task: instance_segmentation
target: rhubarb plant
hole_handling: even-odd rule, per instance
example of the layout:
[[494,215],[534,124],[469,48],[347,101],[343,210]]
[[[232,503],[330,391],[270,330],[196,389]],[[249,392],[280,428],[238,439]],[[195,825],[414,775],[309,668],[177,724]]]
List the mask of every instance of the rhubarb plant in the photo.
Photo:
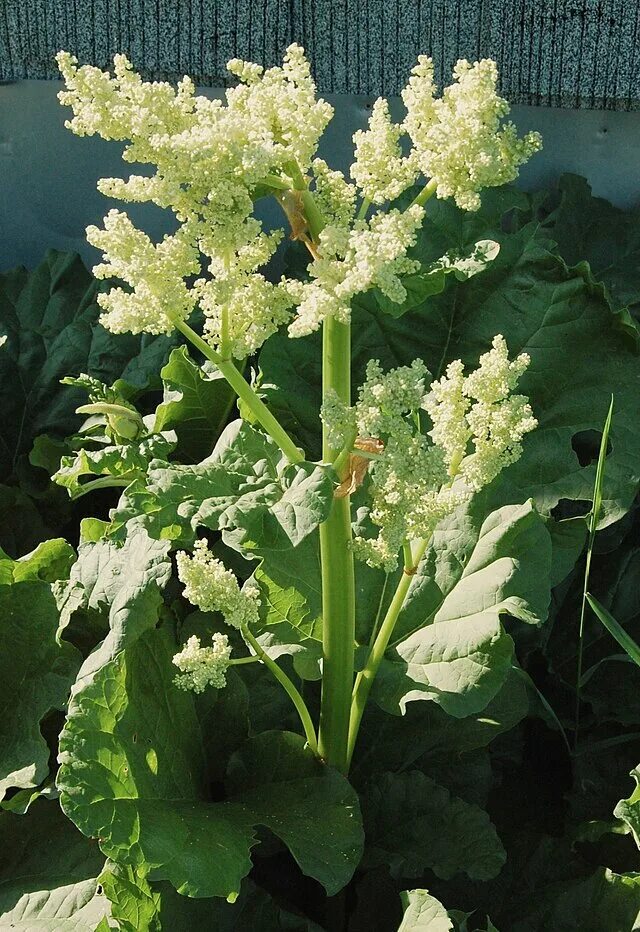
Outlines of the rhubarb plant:
[[[77,562],[8,600],[17,631],[37,597],[50,638],[62,680],[41,683],[55,707],[73,682],[60,740],[57,790],[63,812],[106,858],[94,911],[103,928],[163,928],[173,911],[213,897],[203,922],[217,928],[240,917],[255,929],[262,895],[251,883],[252,849],[270,832],[265,848],[287,849],[298,871],[322,885],[328,898],[314,917],[328,929],[350,929],[348,884],[365,889],[383,866],[406,886],[429,870],[441,881],[463,873],[474,882],[498,876],[506,855],[495,827],[460,775],[440,783],[429,774],[440,743],[458,753],[477,750],[524,714],[521,672],[514,655],[513,627],[537,626],[547,615],[551,584],[564,576],[551,560],[579,550],[581,535],[563,537],[548,514],[561,497],[578,497],[586,478],[566,459],[568,439],[529,395],[531,347],[550,321],[532,329],[511,296],[503,302],[522,325],[523,337],[512,340],[480,318],[498,280],[536,261],[563,323],[574,318],[561,304],[592,284],[544,254],[535,223],[523,225],[502,250],[502,235],[489,240],[475,219],[542,144],[537,132],[520,137],[499,94],[494,62],[457,62],[451,84],[438,95],[431,60],[421,55],[402,94],[404,118],[394,123],[386,100],[376,101],[367,128],[357,131],[349,179],[316,154],[333,109],[317,96],[304,51],[292,44],[278,68],[233,59],[228,69],[237,82],[221,100],[197,95],[192,81],[146,83],[124,56],[115,56],[113,75],[58,54],[71,131],[124,143],[123,160],[151,167],[147,173],[100,180],[100,191],[123,202],[149,202],[172,212],[176,230],[156,244],[121,210],[112,210],[86,237],[104,255],[93,274],[109,283],[96,297],[108,332],[185,340],[158,373],[165,395],[152,412],[122,379],[111,385],[75,372],[69,384],[88,393],[80,429],[67,443],[53,478],[75,499],[106,488],[122,491],[108,515],[83,521]],[[403,893],[405,930],[466,928],[462,919],[425,889]],[[468,290],[475,299],[479,320],[460,353],[456,320],[435,319],[429,312],[452,285]],[[37,773],[9,745],[6,786],[19,789],[25,811],[46,770],[44,741],[39,741]],[[385,328],[410,344],[413,328],[430,356],[390,364]],[[461,218],[459,243],[441,248],[438,224],[449,208]],[[281,208],[283,228],[265,229],[254,208],[265,197]],[[536,481],[545,466],[544,444],[561,443],[555,476]],[[36,734],[45,707],[39,695],[20,706]],[[293,259],[278,279],[269,263],[288,238]],[[297,379],[316,381],[301,401],[286,377],[288,361]],[[383,336],[377,356],[361,323],[367,313]],[[303,927],[271,902],[272,927]],[[19,565],[7,558],[7,587],[18,586]]]

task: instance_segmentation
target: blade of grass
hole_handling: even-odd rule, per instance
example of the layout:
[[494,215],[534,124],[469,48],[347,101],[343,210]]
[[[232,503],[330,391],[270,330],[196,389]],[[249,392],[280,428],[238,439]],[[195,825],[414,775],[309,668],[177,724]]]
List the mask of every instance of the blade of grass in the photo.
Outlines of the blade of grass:
[[614,399],[612,395],[602,435],[596,471],[591,511],[589,515],[589,526],[581,608],[579,630],[578,659],[577,667],[574,742],[574,750],[578,748],[581,702],[581,687],[583,660],[584,627],[591,563],[596,531],[602,505],[602,496],[608,440],[613,413]]
[[539,690],[531,676],[522,668],[514,665],[511,670],[524,679],[528,687],[535,692],[543,707],[557,727],[571,757],[572,751],[564,728],[553,708],[541,691]]
[[594,596],[587,592],[586,598],[591,608],[604,626],[623,649],[629,658],[640,667],[640,647],[620,624],[611,614]]

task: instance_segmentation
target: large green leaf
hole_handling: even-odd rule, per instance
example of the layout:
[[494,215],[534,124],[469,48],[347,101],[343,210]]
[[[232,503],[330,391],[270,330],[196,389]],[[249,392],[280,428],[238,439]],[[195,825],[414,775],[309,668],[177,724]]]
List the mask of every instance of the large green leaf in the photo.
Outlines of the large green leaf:
[[285,928],[289,932],[322,932],[319,926],[308,920],[293,915],[279,907],[267,892],[257,887],[248,879],[243,882],[241,894],[233,904],[214,898],[188,898],[180,895],[166,882],[150,884],[145,878],[131,868],[109,862],[99,879],[111,904],[111,913],[121,932],[161,932],[164,928],[176,932],[197,932],[201,929],[223,932],[280,932]]
[[150,463],[154,458],[166,459],[175,446],[175,435],[166,433],[152,435],[126,443],[104,445],[94,449],[82,448],[75,454],[62,456],[59,468],[53,476],[53,481],[67,490],[71,498],[77,498],[93,488],[95,478],[114,479],[123,486],[139,477],[145,477]]
[[81,544],[77,561],[72,568],[69,580],[59,598],[60,617],[59,634],[64,633],[78,615],[85,624],[107,635],[99,648],[89,655],[80,671],[75,690],[83,687],[84,681],[134,639],[157,623],[162,601],[161,592],[171,576],[171,565],[168,554],[169,546],[167,542],[152,540],[143,529],[135,529],[122,545],[106,540]]
[[235,397],[231,388],[216,368],[205,363],[205,368],[195,365],[185,346],[173,350],[161,373],[164,389],[163,401],[155,411],[154,431],[175,430],[178,436],[177,457],[183,461],[198,462],[211,453],[215,443],[224,426]]
[[372,773],[383,771],[402,771],[417,765],[428,772],[445,761],[460,762],[461,756],[485,747],[498,736],[514,727],[525,717],[529,707],[526,684],[519,672],[514,669],[509,674],[496,696],[479,712],[460,719],[450,716],[435,702],[409,703],[403,717],[390,716],[374,704],[369,704],[365,712],[351,772],[361,782],[369,778]]
[[447,282],[447,276],[452,275],[459,281],[464,281],[485,270],[488,264],[495,259],[499,251],[499,244],[489,239],[475,243],[461,254],[457,253],[446,254],[432,262],[425,263],[420,271],[406,276],[402,279],[407,295],[402,303],[393,302],[380,291],[375,290],[375,296],[381,309],[386,313],[394,317],[398,317],[422,304],[430,297],[443,291]]
[[70,688],[75,678],[81,657],[72,645],[55,641],[59,613],[49,584],[43,581],[24,581],[0,587],[0,799],[10,787],[35,787],[49,774],[49,749],[40,729],[41,722],[50,711],[65,708]]
[[97,845],[84,837],[62,813],[57,802],[38,800],[25,815],[0,813],[0,928],[28,932],[92,932],[101,918],[109,915],[109,903],[99,890],[98,877],[104,862]]
[[[635,401],[640,362],[630,330],[610,306],[601,286],[594,281],[585,265],[569,270],[561,259],[548,250],[534,223],[511,235],[489,226],[484,235],[501,242],[500,253],[488,270],[466,282],[453,282],[442,294],[430,298],[422,307],[397,319],[381,313],[372,294],[356,297],[353,309],[353,344],[354,384],[362,383],[367,360],[377,357],[384,369],[405,364],[419,356],[437,379],[451,360],[459,358],[473,368],[497,332],[504,335],[511,353],[528,352],[532,361],[520,387],[529,397],[540,426],[525,439],[522,459],[508,468],[494,484],[498,504],[512,504],[532,497],[541,510],[551,510],[561,499],[590,500],[594,479],[594,463],[581,464],[573,447],[587,431],[601,431],[612,393],[616,399],[616,417],[612,428],[604,491],[605,521],[614,521],[626,511],[635,496],[640,476],[640,428]],[[317,417],[320,404],[319,370],[307,360],[320,346],[317,337],[294,341],[279,333],[267,343],[260,356],[269,403],[314,456],[319,448]],[[438,202],[437,211],[425,224],[425,239],[431,235],[439,250],[448,242],[455,246],[466,232],[459,212]]]
[[436,702],[449,714],[461,719],[482,709],[497,694],[512,665],[513,644],[499,617],[506,612],[528,622],[539,622],[545,617],[550,595],[551,542],[545,523],[531,503],[500,508],[483,520],[482,496],[441,523],[411,585],[404,608],[400,614],[394,638],[374,685],[374,697],[386,710],[403,713],[408,702],[424,699]]
[[453,796],[447,790],[419,771],[381,774],[368,789],[363,798],[363,810],[367,845],[364,864],[369,869],[388,863],[393,876],[405,878],[420,877],[428,867],[440,878],[449,879],[463,871],[473,880],[490,880],[499,873],[506,860],[506,854],[487,813],[475,805]]
[[347,781],[336,771],[319,762],[305,748],[304,737],[292,733],[272,731],[251,738],[230,760],[227,783],[233,799],[239,800],[253,811],[259,822],[269,828],[284,841],[303,871],[321,882],[330,896],[337,893],[350,878],[362,855],[363,836],[357,795]]
[[192,896],[223,896],[234,899],[251,866],[249,851],[256,842],[254,826],[266,825],[290,847],[302,870],[322,882],[330,895],[348,882],[360,856],[362,839],[356,795],[344,778],[315,759],[298,736],[276,733],[254,739],[236,757],[230,780],[231,797],[223,803],[206,801],[202,739],[191,696],[173,687],[171,656],[176,647],[164,630],[155,629],[144,634],[102,667],[73,699],[60,741],[61,768],[57,777],[63,809],[85,834],[99,838],[103,853],[124,865],[150,868],[150,880],[169,880],[179,892]]
[[575,265],[583,260],[588,262],[595,277],[605,283],[618,307],[635,307],[640,305],[640,212],[637,208],[630,211],[621,210],[606,200],[592,195],[590,185],[585,178],[572,174],[563,174],[558,181],[559,203],[545,220],[545,226],[558,245],[559,252],[568,265]]
[[58,538],[41,543],[34,551],[14,560],[0,550],[0,585],[10,585],[15,582],[22,582],[32,580],[40,580],[51,583],[55,581],[68,578],[70,569],[75,560],[75,554],[73,548],[63,539]]
[[191,697],[172,685],[171,643],[166,633],[152,629],[103,666],[71,702],[66,724],[60,738],[60,768],[57,779],[64,811],[86,836],[99,837],[103,853],[121,864],[150,871],[154,880],[169,879],[180,893],[196,896],[235,896],[250,866],[249,851],[254,842],[250,816],[240,805],[205,803],[204,764],[201,737]]
[[453,929],[453,924],[449,918],[446,910],[440,902],[429,894],[427,890],[421,889],[416,889],[401,892],[401,899],[404,910],[404,916],[397,932],[448,932]]
[[593,875],[583,880],[557,884],[534,895],[531,909],[513,923],[511,932],[635,932],[640,926],[640,875],[635,873],[619,874],[607,868],[599,868]]
[[121,533],[125,525],[142,524],[156,539],[172,539],[175,543],[190,544],[199,526],[225,531],[225,539],[236,548],[253,552],[297,546],[326,518],[333,498],[334,480],[331,468],[310,463],[289,464],[271,439],[245,422],[236,419],[224,430],[211,456],[195,466],[176,465],[151,468],[146,480],[127,490],[114,516],[115,533]]
[[636,785],[634,790],[630,797],[620,800],[614,811],[614,816],[622,821],[628,826],[632,833],[637,846],[640,848],[640,768],[636,768],[631,772],[631,776],[635,781]]

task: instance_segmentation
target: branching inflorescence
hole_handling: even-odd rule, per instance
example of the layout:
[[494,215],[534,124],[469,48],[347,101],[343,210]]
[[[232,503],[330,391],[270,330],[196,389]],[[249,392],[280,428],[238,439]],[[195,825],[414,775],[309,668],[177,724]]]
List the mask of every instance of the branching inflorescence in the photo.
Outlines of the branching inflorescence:
[[[406,277],[420,272],[422,264],[411,255],[430,197],[451,198],[464,210],[478,210],[481,190],[514,180],[521,165],[542,146],[537,132],[519,138],[513,123],[501,124],[510,107],[498,94],[495,62],[457,62],[453,83],[437,97],[431,59],[421,55],[402,94],[406,116],[394,123],[386,99],[376,101],[367,128],[356,133],[351,182],[315,154],[333,107],[318,97],[302,47],[291,45],[281,67],[268,68],[233,59],[227,67],[239,82],[220,100],[199,96],[186,76],[175,89],[165,82],[145,83],[124,56],[115,56],[113,76],[61,52],[57,59],[67,89],[58,96],[75,114],[67,125],[74,133],[125,142],[123,160],[151,165],[151,174],[100,180],[100,191],[125,202],[150,202],[174,212],[177,231],[155,244],[122,211],[110,210],[101,229],[89,226],[86,237],[105,254],[95,276],[119,279],[125,284],[99,296],[103,325],[114,332],[166,334],[177,328],[217,365],[253,416],[294,464],[305,457],[232,362],[254,354],[275,331],[286,324],[290,337],[303,337],[323,327],[323,405],[324,463],[338,474],[335,500],[320,532],[324,602],[322,706],[319,743],[302,697],[250,631],[258,618],[258,591],[249,583],[242,588],[201,540],[193,555],[178,553],[178,569],[186,597],[205,611],[220,611],[228,624],[239,629],[255,657],[266,663],[288,692],[301,716],[309,744],[336,766],[346,771],[367,694],[408,588],[405,575],[354,690],[349,737],[349,713],[354,685],[354,555],[391,573],[403,552],[406,575],[414,573],[437,523],[519,457],[523,436],[537,425],[526,396],[512,394],[530,359],[524,353],[510,361],[505,340],[499,335],[471,373],[457,360],[435,381],[422,361],[385,373],[374,359],[352,405],[349,329],[353,297],[373,288],[398,306],[407,299]],[[227,635],[215,634],[209,647],[193,635],[175,658],[178,685],[200,692],[207,685],[222,686],[232,658]],[[306,277],[271,281],[263,272],[284,237],[283,230],[265,231],[253,212],[257,198],[274,196],[289,221],[291,237],[305,244],[311,254]],[[368,516],[353,539],[349,495],[362,485]],[[205,317],[201,335],[187,323],[197,307]],[[454,268],[447,255],[432,268]]]

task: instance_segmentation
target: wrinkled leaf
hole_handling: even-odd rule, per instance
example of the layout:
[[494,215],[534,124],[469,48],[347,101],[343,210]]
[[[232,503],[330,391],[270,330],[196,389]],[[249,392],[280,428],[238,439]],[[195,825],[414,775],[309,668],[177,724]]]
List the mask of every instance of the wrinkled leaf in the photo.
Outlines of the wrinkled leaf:
[[26,815],[0,813],[0,928],[31,932],[93,932],[101,918],[109,914],[109,902],[98,891],[98,877],[104,862],[97,845],[83,836],[62,813],[58,803],[40,800],[34,804]]
[[224,426],[235,397],[234,393],[226,381],[214,366],[210,369],[202,368],[194,363],[185,346],[181,346],[172,351],[168,361],[161,371],[164,390],[163,401],[155,411],[154,432],[175,430],[178,436],[177,457],[184,462],[198,462],[210,454]]
[[367,846],[364,864],[369,869],[387,863],[394,877],[419,878],[427,867],[444,880],[464,871],[472,880],[490,880],[499,873],[506,859],[506,854],[487,813],[478,807],[450,794],[447,790],[419,771],[383,774],[373,783],[364,796],[363,809]]
[[0,550],[0,585],[10,585],[16,582],[39,580],[51,583],[55,581],[68,578],[70,569],[75,559],[74,549],[65,541],[61,539],[54,539],[41,543],[34,551],[14,560]]
[[[268,737],[269,754],[265,754],[261,735],[238,753],[229,800],[217,803],[206,802],[202,740],[191,697],[173,686],[171,656],[176,647],[162,630],[155,629],[141,636],[102,668],[73,699],[60,741],[61,768],[57,777],[63,809],[85,834],[99,838],[103,853],[122,864],[138,868],[148,865],[150,880],[169,880],[180,893],[192,896],[223,896],[234,900],[251,865],[249,852],[256,842],[254,826],[264,824],[289,845],[301,868],[324,884],[330,895],[349,881],[362,849],[357,796],[343,777],[315,760],[298,736],[276,733]],[[238,777],[247,759],[253,762],[248,780]]]
[[60,467],[52,477],[53,481],[67,490],[71,498],[77,498],[101,484],[95,482],[96,478],[117,480],[114,484],[126,485],[140,477],[145,477],[150,463],[154,459],[166,459],[176,444],[171,434],[153,434],[138,441],[120,444],[113,444],[93,449],[82,448],[74,455],[62,457]]
[[423,889],[402,891],[400,895],[404,913],[402,922],[397,932],[446,932],[453,929],[453,924],[448,917],[446,910],[440,902]]
[[0,587],[0,798],[11,787],[35,787],[45,779],[49,772],[49,749],[40,729],[41,722],[50,711],[65,708],[70,688],[75,678],[81,657],[71,644],[58,644],[55,637],[58,620],[57,606],[49,584],[41,581],[26,581]]
[[637,846],[640,848],[640,768],[635,768],[630,775],[635,780],[636,786],[631,796],[620,801],[617,805],[614,811],[614,816],[622,821],[628,826],[632,833]]
[[374,696],[384,709],[402,713],[409,702],[425,698],[436,702],[450,715],[461,718],[481,710],[496,695],[512,665],[513,643],[502,627],[500,616],[505,612],[532,623],[544,619],[549,599],[550,538],[544,522],[529,502],[523,505],[502,507],[482,520],[482,501],[479,497],[467,508],[459,510],[441,523],[412,583],[389,650],[374,685]]
[[640,302],[640,213],[638,209],[625,211],[614,206],[606,200],[592,195],[591,187],[585,178],[569,173],[561,176],[558,183],[560,202],[545,220],[545,227],[556,242],[561,256],[571,266],[583,261],[588,261],[595,278],[605,283],[618,307],[637,306]]

